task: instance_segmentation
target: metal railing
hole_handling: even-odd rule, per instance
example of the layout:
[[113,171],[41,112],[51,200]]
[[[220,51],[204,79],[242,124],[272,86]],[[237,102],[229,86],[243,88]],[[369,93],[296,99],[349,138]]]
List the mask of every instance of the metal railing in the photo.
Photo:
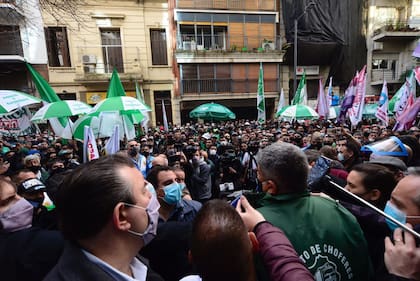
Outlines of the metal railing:
[[[182,94],[188,94],[227,93],[256,93],[258,86],[258,79],[243,79],[239,80],[233,79],[184,79],[181,81],[182,87]],[[278,80],[272,79],[264,79],[265,92],[278,92]]]
[[372,71],[371,82],[376,82],[385,80],[390,82],[391,81],[397,81],[400,79],[400,75],[397,70],[379,69],[373,69]]
[[183,9],[188,9],[192,8],[197,9],[203,9],[236,10],[257,10],[272,11],[276,11],[276,1],[274,0],[268,1],[270,0],[177,0],[176,7],[180,9],[185,8]]
[[280,36],[268,37],[263,35],[253,36],[233,36],[224,33],[215,35],[207,34],[200,34],[182,33],[177,36],[177,51],[229,51],[233,52],[238,51],[259,51],[261,52],[278,51],[282,49],[282,41]]
[[408,22],[407,21],[403,21],[387,20],[389,21],[385,21],[379,22],[374,24],[373,30],[373,36],[377,35],[383,32],[408,32],[419,31],[419,29],[418,28],[410,27]]
[[119,73],[137,72],[140,68],[140,56],[138,47],[127,47],[120,45],[100,45],[96,46],[89,46],[77,47],[78,59],[77,63],[83,67],[83,72],[86,74],[98,74],[111,73],[115,67]]

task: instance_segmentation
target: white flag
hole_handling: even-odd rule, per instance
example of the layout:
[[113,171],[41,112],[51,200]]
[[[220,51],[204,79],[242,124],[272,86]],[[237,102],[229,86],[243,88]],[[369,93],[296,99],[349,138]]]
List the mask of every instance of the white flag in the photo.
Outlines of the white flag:
[[329,111],[329,105],[327,97],[326,98],[325,93],[322,81],[323,80],[319,79],[319,87],[318,94],[317,105],[316,110],[320,117],[322,117],[326,119],[328,119]]
[[167,118],[166,111],[164,103],[164,100],[162,100],[162,109],[163,119],[164,131],[168,132],[169,130],[169,128]]
[[96,140],[92,130],[89,126],[85,126],[84,129],[84,141],[83,148],[84,146],[83,155],[83,161],[86,162],[99,158],[99,153],[97,147]]
[[276,115],[278,115],[283,107],[285,106],[285,102],[284,91],[282,87],[281,92],[277,108]]
[[330,77],[328,89],[327,94],[328,101],[328,105],[329,107],[333,106],[333,99],[332,82],[332,77]]
[[120,146],[119,135],[120,135],[119,130],[119,126],[117,125],[115,125],[113,133],[106,143],[105,146],[105,150],[107,155],[115,154],[116,153],[120,150]]
[[376,118],[380,120],[384,124],[382,125],[388,126],[389,119],[388,116],[388,103],[389,105],[388,94],[387,85],[386,81],[384,81],[381,93],[380,92],[380,97],[378,106],[377,110],[375,114]]

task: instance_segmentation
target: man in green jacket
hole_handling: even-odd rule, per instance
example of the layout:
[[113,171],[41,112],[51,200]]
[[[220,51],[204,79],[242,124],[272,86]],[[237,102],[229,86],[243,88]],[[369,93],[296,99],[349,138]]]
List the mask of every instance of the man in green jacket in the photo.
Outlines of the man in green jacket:
[[269,222],[283,230],[293,245],[301,259],[314,276],[316,281],[327,280],[369,280],[372,272],[366,243],[359,225],[353,215],[338,203],[328,198],[311,195],[307,189],[307,180],[309,169],[308,161],[304,153],[296,146],[286,143],[276,143],[267,147],[258,153],[257,158],[258,167],[257,174],[258,178],[262,184],[262,189],[266,194],[261,202],[262,207],[258,209]]

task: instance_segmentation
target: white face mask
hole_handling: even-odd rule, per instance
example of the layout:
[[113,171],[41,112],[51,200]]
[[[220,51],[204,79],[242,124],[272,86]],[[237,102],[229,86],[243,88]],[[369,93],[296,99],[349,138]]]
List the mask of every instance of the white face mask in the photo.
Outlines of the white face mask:
[[147,207],[146,208],[136,205],[127,203],[123,203],[127,206],[145,210],[148,216],[148,220],[149,220],[148,226],[144,232],[142,233],[137,232],[132,230],[128,230],[128,232],[134,235],[138,236],[142,238],[144,242],[144,245],[146,245],[152,241],[156,235],[157,234],[157,230],[159,215],[159,211],[160,205],[155,195],[152,195],[152,196]]
[[8,209],[3,213],[0,214],[0,223],[4,232],[12,232],[24,229],[31,227],[32,223],[33,215],[33,206],[25,199],[21,198]]
[[212,149],[210,151],[209,149],[209,154],[212,155],[216,155],[216,150]]

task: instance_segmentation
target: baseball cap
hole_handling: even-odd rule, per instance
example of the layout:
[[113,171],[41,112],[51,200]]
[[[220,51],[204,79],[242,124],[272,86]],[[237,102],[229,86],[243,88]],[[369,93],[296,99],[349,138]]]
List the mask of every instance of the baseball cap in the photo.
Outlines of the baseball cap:
[[42,190],[46,190],[46,187],[39,179],[35,178],[31,178],[33,179],[28,179],[19,184],[18,189],[19,193],[29,193]]

